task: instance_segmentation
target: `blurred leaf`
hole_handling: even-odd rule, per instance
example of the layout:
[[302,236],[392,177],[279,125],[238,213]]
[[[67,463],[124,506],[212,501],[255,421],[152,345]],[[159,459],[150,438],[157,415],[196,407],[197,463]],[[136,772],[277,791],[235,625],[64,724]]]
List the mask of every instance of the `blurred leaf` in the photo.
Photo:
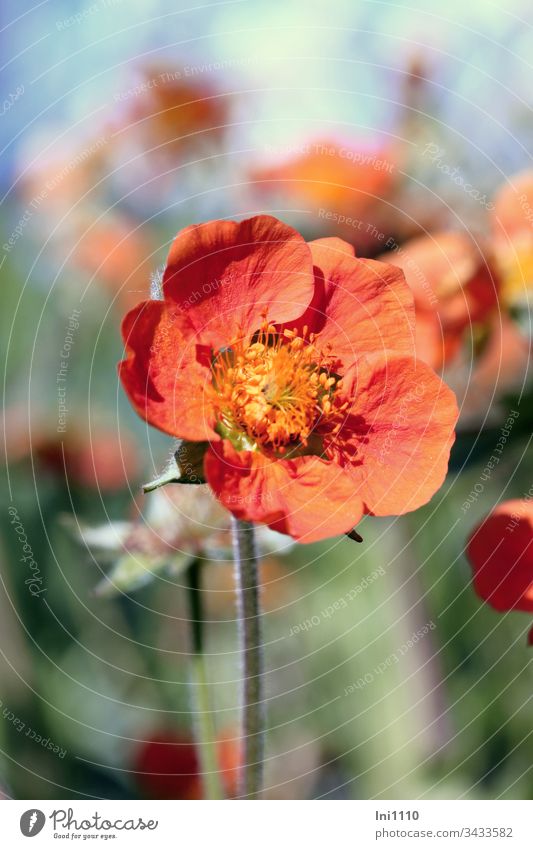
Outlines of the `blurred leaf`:
[[89,549],[100,549],[112,552],[120,551],[132,528],[132,522],[115,520],[93,527],[80,523],[73,515],[63,513],[60,517],[60,523],[71,535],[77,542],[81,542]]
[[127,554],[119,558],[104,580],[97,585],[94,592],[98,597],[108,597],[137,590],[148,584],[167,567],[171,567],[173,574],[180,574],[192,560],[194,556],[188,554],[174,555],[170,562],[167,556],[163,557],[150,557],[149,555]]

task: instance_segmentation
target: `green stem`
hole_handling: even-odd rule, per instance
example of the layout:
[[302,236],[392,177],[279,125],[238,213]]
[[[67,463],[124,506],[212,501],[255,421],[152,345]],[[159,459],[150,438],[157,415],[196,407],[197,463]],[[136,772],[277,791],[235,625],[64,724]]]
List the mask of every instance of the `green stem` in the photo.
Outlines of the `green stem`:
[[201,594],[201,561],[197,559],[189,567],[187,572],[188,582],[187,592],[189,608],[189,619],[191,639],[191,676],[195,705],[196,733],[205,799],[224,799],[220,778],[216,744],[216,731],[211,710],[204,649],[203,608]]
[[256,550],[254,528],[253,524],[232,518],[239,630],[243,663],[243,681],[242,722],[244,745],[244,753],[240,785],[240,796],[250,799],[260,798],[263,781],[265,718],[263,694],[263,665],[260,606],[259,599],[258,559]]

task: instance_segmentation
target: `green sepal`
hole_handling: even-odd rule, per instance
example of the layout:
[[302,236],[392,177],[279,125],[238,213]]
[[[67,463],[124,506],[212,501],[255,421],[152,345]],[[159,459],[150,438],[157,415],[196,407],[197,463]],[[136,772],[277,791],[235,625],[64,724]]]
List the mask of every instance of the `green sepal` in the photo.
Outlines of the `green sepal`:
[[197,442],[181,440],[174,454],[174,459],[179,472],[178,483],[195,484],[205,484],[206,482],[204,471],[204,456],[209,446],[209,442]]
[[157,478],[143,486],[143,492],[147,493],[171,483],[188,484],[202,484],[206,483],[203,468],[203,459],[208,446],[208,442],[194,442],[181,440],[173,456],[164,471]]

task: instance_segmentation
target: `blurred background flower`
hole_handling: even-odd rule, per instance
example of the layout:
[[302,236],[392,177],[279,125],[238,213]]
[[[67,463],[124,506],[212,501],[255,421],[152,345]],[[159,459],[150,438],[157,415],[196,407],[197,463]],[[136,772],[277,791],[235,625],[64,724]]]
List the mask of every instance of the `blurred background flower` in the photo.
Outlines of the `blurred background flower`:
[[[468,555],[473,571],[474,586],[479,596],[492,607],[500,612],[515,610],[533,613],[533,501],[524,499],[506,501],[497,506],[472,533],[468,545]],[[533,627],[529,632],[528,643],[533,646]]]
[[[167,733],[159,732],[139,746],[133,769],[143,794],[148,798],[161,799],[202,799],[203,795],[199,760],[193,740],[180,737],[172,731]],[[239,765],[240,763],[239,740],[228,734],[217,741],[217,752],[220,772],[222,777],[226,798],[236,797]]]

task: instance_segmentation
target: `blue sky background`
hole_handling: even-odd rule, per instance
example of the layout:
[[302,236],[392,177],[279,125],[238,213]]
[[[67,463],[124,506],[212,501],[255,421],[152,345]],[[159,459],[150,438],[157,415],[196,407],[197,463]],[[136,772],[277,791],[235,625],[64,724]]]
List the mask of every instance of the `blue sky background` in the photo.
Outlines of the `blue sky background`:
[[[164,60],[177,67],[192,67],[196,76],[208,78],[224,91],[239,92],[235,105],[238,145],[279,144],[305,138],[308,133],[349,132],[367,140],[394,127],[401,74],[412,57],[421,56],[431,73],[435,112],[458,137],[466,139],[472,163],[483,171],[487,183],[498,184],[497,173],[488,173],[485,156],[506,174],[527,165],[531,138],[530,122],[532,31],[527,22],[528,0],[507,3],[473,2],[392,3],[379,0],[345,0],[310,4],[301,0],[237,0],[209,3],[187,0],[178,5],[160,0],[138,0],[134,4],[121,0],[46,0],[38,3],[6,3],[2,9],[1,54],[3,62],[4,98],[24,87],[24,93],[1,115],[2,154],[1,171],[4,188],[9,187],[26,140],[54,139],[75,132],[89,135],[96,122],[113,107],[113,95],[128,85],[132,64]],[[222,69],[209,72],[209,64],[221,63]]]

